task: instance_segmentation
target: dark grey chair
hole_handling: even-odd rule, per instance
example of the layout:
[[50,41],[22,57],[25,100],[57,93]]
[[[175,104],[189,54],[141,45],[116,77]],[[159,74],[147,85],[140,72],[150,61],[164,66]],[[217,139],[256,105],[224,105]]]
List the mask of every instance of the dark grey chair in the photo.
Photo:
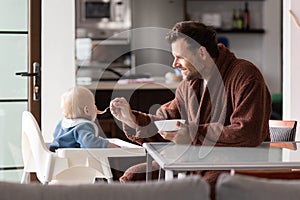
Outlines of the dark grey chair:
[[269,120],[271,142],[278,142],[295,141],[297,122],[298,121],[292,120]]

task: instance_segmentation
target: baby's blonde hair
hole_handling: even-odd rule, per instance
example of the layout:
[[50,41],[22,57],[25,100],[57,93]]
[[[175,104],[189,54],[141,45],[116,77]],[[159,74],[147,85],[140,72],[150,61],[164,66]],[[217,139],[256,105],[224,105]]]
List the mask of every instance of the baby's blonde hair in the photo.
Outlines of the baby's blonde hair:
[[84,111],[85,106],[92,106],[95,104],[94,99],[93,93],[88,89],[84,87],[80,86],[76,86],[66,91],[61,97],[61,110],[64,116],[65,117],[71,119],[80,118],[84,118],[88,117]]

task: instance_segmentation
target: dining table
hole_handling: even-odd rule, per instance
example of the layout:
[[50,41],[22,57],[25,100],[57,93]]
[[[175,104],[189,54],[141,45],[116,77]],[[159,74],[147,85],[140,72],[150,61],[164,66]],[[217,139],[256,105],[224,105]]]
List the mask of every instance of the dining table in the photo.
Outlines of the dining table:
[[[260,145],[255,147],[241,147],[190,145],[177,144],[170,142],[152,142],[143,144],[147,154],[147,166],[146,181],[151,180],[152,164],[153,159],[157,162],[161,169],[165,171],[165,180],[172,180],[176,174],[178,178],[186,175],[184,174],[189,171],[206,170],[230,170],[232,174],[237,170],[260,170],[283,169],[300,169],[300,156],[293,156],[294,153],[300,155],[300,142],[264,142]],[[292,156],[282,156],[287,154]]]

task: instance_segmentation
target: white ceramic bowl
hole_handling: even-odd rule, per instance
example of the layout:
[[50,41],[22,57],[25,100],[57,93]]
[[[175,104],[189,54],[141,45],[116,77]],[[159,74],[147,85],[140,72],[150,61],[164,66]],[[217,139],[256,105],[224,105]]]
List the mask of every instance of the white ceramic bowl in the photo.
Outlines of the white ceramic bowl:
[[159,131],[176,131],[180,129],[181,128],[176,125],[178,121],[184,124],[185,122],[185,120],[181,119],[173,119],[171,120],[164,120],[154,121],[155,124]]

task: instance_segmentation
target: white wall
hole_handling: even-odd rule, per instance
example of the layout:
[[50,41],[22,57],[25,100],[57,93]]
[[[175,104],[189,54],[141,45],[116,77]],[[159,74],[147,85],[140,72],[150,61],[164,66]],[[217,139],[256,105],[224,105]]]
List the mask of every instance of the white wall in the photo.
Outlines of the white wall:
[[265,0],[263,10],[263,26],[265,30],[262,46],[262,71],[271,92],[272,93],[282,93],[282,65],[281,32],[281,17],[282,19],[281,11],[282,7],[281,6],[281,0]]
[[42,90],[41,127],[45,141],[47,142],[52,141],[52,133],[56,124],[61,117],[60,106],[60,96],[68,88],[75,86],[75,57],[74,53],[75,31],[75,1],[67,0],[42,0],[42,56],[41,60],[42,78]]
[[299,126],[300,118],[300,94],[299,90],[300,64],[300,58],[299,54],[300,48],[300,29],[293,21],[289,12],[290,8],[294,12],[298,20],[300,20],[300,1],[290,0],[283,0],[283,119],[292,119],[298,121],[298,126],[297,131],[296,140],[300,140],[300,130]]

